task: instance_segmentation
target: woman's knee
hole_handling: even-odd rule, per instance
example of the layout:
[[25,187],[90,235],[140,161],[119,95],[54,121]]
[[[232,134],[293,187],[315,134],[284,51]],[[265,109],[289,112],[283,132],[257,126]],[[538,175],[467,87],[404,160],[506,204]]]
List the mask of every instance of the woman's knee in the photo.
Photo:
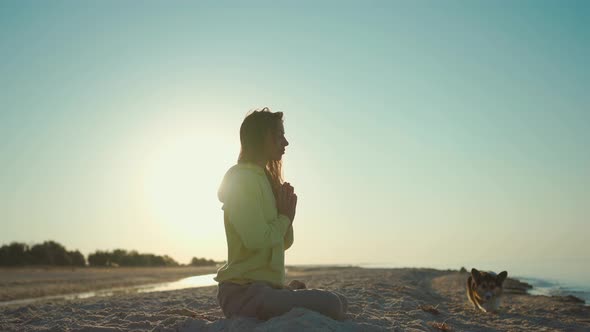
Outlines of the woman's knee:
[[268,288],[263,290],[260,295],[262,299],[257,316],[262,319],[266,319],[283,314],[296,307],[300,307],[312,310],[337,320],[344,320],[347,307],[347,300],[341,295],[327,291],[314,289],[296,290],[280,290]]
[[334,292],[339,298],[341,302],[343,314],[344,313],[345,315],[348,310],[348,302],[345,296],[339,293],[335,292]]
[[281,315],[289,311],[293,308],[293,296],[292,291],[286,290],[282,290],[274,289],[269,287],[262,290],[260,296],[261,299],[257,314],[258,318],[265,320],[277,316]]
[[337,320],[344,320],[346,315],[345,315],[347,308],[347,302],[345,298],[339,294],[330,292],[328,292],[332,295],[334,304],[332,306],[333,314],[332,318],[333,318]]
[[307,301],[311,302],[313,307],[309,308],[319,312],[334,319],[339,320],[343,320],[345,317],[346,304],[345,299],[341,299],[340,295],[329,291],[321,290],[313,290],[307,290],[311,296]]

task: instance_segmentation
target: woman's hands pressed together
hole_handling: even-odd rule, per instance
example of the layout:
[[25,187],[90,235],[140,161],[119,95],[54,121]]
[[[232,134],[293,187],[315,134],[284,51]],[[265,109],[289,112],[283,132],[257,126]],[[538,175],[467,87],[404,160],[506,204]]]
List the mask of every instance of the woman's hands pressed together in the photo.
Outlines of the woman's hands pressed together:
[[294,192],[294,188],[288,182],[284,182],[279,191],[279,200],[277,204],[277,208],[279,213],[285,215],[293,222],[296,212],[297,196]]

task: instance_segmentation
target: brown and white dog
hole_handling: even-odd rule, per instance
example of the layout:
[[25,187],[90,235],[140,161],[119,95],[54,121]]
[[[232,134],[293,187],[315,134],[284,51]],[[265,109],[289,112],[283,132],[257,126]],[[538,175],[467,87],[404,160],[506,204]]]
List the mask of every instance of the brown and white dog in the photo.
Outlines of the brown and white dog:
[[503,271],[497,275],[493,272],[481,272],[474,268],[473,267],[471,274],[467,280],[467,297],[477,310],[479,309],[485,312],[493,312],[497,311],[501,303],[503,291],[503,283],[507,276],[507,272]]

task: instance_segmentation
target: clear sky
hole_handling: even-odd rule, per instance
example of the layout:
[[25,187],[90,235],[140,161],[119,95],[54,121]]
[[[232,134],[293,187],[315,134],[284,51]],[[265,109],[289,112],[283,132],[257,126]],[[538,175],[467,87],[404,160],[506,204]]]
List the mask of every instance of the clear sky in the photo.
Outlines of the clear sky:
[[248,110],[265,106],[285,113],[285,134],[291,143],[284,158],[284,174],[299,195],[294,247],[287,252],[286,264],[325,263],[368,263],[397,266],[475,267],[590,281],[590,93],[590,4],[586,1],[337,1],[277,2],[173,1],[1,1],[0,6],[0,245],[13,241],[35,243],[50,239],[87,254],[97,249],[122,248],[169,255],[184,263],[194,256],[225,260],[226,250],[222,211],[215,193],[225,171],[235,163],[239,149],[239,126]]

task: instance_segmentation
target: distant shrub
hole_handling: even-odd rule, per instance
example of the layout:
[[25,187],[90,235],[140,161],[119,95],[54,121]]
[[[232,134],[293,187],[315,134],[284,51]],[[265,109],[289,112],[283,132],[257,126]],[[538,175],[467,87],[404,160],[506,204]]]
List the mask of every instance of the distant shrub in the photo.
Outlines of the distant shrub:
[[98,250],[94,253],[89,254],[88,259],[89,265],[94,266],[114,266],[137,267],[147,267],[170,266],[180,266],[174,259],[166,255],[162,256],[151,254],[141,254],[134,250],[128,252],[128,251],[121,249],[116,249],[111,252],[107,251],[100,251]]
[[86,260],[84,256],[80,251],[76,250],[77,251],[70,251],[68,252],[70,256],[71,260],[73,266],[86,266]]
[[217,264],[218,263],[210,259],[201,258],[193,257],[189,265],[192,266],[213,266]]
[[29,246],[23,243],[14,242],[7,245],[3,245],[0,249],[0,266],[16,266],[27,265],[32,263],[32,258]]
[[[0,266],[15,266],[38,265],[61,266],[86,266],[86,260],[83,254],[79,250],[69,251],[62,245],[54,241],[46,241],[42,243],[30,246],[23,243],[14,242],[0,247]],[[125,267],[146,267],[179,266],[181,265],[168,255],[161,256],[152,254],[139,253],[135,250],[128,251],[121,249],[116,249],[112,251],[104,251],[98,250],[88,255],[88,265],[92,266]],[[200,258],[193,257],[190,266],[214,266],[217,262],[210,259]]]
[[105,251],[98,251],[98,249],[95,253],[91,254],[88,255],[88,262],[90,266],[108,266],[109,260],[109,253]]
[[37,244],[30,247],[26,244],[14,242],[8,245],[3,245],[0,249],[0,266],[13,266],[36,265],[76,266],[86,266],[86,261],[83,255],[78,251],[67,251],[63,245],[53,241],[46,241],[41,244]]

